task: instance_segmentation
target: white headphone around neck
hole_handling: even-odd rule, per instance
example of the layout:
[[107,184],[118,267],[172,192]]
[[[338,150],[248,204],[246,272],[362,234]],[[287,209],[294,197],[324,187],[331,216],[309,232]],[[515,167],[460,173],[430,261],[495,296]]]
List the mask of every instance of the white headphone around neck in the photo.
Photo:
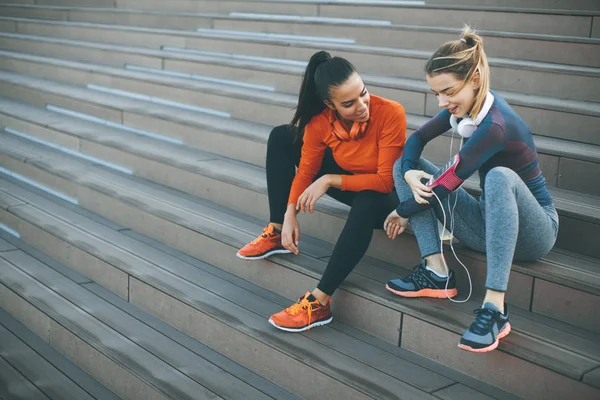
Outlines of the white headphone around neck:
[[481,110],[478,114],[476,119],[474,120],[470,118],[463,118],[459,123],[453,114],[450,118],[450,123],[453,129],[459,133],[463,138],[470,138],[476,130],[478,126],[483,120],[490,110],[492,106],[494,101],[494,97],[491,92],[488,92],[483,106]]

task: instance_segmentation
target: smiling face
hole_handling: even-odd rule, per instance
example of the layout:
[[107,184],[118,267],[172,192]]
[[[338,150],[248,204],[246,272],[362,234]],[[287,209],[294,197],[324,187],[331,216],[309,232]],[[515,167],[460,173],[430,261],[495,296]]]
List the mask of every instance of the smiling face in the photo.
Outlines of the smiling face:
[[340,118],[347,122],[352,122],[356,121],[361,122],[367,121],[370,117],[370,96],[363,82],[358,73],[354,73],[341,85],[330,89],[330,101],[326,101],[327,106],[337,111]]
[[427,74],[426,78],[432,90],[438,98],[439,107],[443,109],[447,109],[451,114],[457,118],[464,118],[472,109],[476,99],[478,83],[479,83],[479,75],[475,74],[471,80],[460,89],[463,82],[457,78],[455,74],[451,73],[442,73],[431,76]]

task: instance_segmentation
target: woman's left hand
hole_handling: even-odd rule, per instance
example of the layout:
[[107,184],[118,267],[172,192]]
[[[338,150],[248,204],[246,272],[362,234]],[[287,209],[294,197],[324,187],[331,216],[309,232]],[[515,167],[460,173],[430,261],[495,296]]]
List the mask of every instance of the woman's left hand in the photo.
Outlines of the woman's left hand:
[[318,179],[309,186],[301,195],[298,199],[296,206],[296,209],[303,212],[307,212],[313,213],[316,201],[324,195],[330,187],[329,181],[326,175]]
[[394,240],[398,236],[403,233],[407,226],[408,226],[409,220],[408,218],[404,218],[398,215],[397,211],[393,210],[386,219],[384,223],[384,229],[390,239]]

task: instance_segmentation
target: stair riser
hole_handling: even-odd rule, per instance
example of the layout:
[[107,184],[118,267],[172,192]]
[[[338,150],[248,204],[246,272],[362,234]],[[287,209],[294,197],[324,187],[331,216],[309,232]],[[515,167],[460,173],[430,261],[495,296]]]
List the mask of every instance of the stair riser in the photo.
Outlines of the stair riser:
[[[595,0],[555,0],[551,1],[545,0],[531,0],[527,2],[527,7],[545,9],[556,9],[567,10],[571,9],[576,10],[600,10],[600,7]],[[501,7],[523,7],[524,4],[518,0],[436,0],[437,5],[438,4],[467,5]]]
[[94,49],[76,48],[68,45],[52,43],[45,43],[14,38],[0,37],[0,48],[7,50],[21,51],[26,53],[42,55],[53,57],[90,62],[121,67],[125,64],[128,64],[158,69],[162,68],[162,59],[158,57],[153,57],[135,54],[119,52],[106,51]]
[[362,18],[388,20],[395,24],[402,25],[412,25],[454,28],[460,28],[467,22],[473,27],[490,31],[533,33],[556,35],[590,37],[593,16],[578,16],[543,14],[532,14],[512,12],[465,10],[461,10],[410,8],[399,8],[364,6],[350,7],[346,5],[329,4],[320,6],[320,15],[327,17],[350,18]]
[[[231,1],[191,0],[175,0],[170,2],[168,8],[169,12],[219,13],[240,12],[266,13],[316,16],[318,11],[318,5],[307,3],[293,3],[289,2],[271,3],[237,1],[229,2]],[[151,10],[165,10],[164,3],[144,0],[116,0],[116,7],[122,9]]]
[[[41,5],[69,6],[79,5],[85,7],[113,7],[115,3],[115,0],[37,0],[33,1],[29,0],[20,0],[16,3],[34,4],[33,3]],[[11,2],[13,0],[8,0]]]

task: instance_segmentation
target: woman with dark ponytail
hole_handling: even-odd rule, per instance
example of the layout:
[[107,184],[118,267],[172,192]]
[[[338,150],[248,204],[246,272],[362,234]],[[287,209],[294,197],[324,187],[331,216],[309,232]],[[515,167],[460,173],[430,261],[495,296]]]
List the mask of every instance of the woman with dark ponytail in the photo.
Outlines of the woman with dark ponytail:
[[331,56],[322,50],[312,56],[305,71],[295,115],[290,125],[282,125],[273,129],[268,140],[266,165],[270,218],[270,222],[258,238],[245,246],[237,253],[238,257],[248,260],[262,259],[274,254],[299,253],[300,230],[297,218],[297,212],[313,212],[316,201],[326,193],[335,199],[351,207],[346,224],[336,244],[323,276],[317,288],[301,297],[297,303],[271,317],[268,322],[285,331],[298,332],[329,323],[333,319],[330,307],[331,296],[364,255],[371,241],[373,229],[381,228],[386,217],[398,204],[398,197],[394,192],[392,169],[395,160],[401,155],[405,140],[406,120],[404,109],[400,104],[370,94],[352,64],[343,58]]
[[[393,239],[403,231],[409,222],[416,236],[422,258],[414,273],[404,278],[391,280],[387,285],[388,290],[403,297],[455,297],[457,293],[453,272],[449,271],[443,258],[437,220],[445,221],[455,237],[465,246],[487,254],[486,294],[481,308],[475,310],[475,320],[460,340],[459,347],[472,352],[485,352],[494,350],[511,329],[504,299],[513,260],[533,261],[547,254],[554,245],[558,230],[558,216],[541,171],[537,152],[530,129],[498,93],[490,90],[488,65],[481,38],[467,26],[460,39],[446,43],[433,54],[426,65],[426,77],[443,110],[415,132],[407,142],[403,157],[394,165],[394,179],[401,204],[386,219],[387,234]],[[426,143],[453,128],[466,142],[443,176],[432,163],[420,157]],[[478,200],[459,186],[478,170],[482,195]]]

